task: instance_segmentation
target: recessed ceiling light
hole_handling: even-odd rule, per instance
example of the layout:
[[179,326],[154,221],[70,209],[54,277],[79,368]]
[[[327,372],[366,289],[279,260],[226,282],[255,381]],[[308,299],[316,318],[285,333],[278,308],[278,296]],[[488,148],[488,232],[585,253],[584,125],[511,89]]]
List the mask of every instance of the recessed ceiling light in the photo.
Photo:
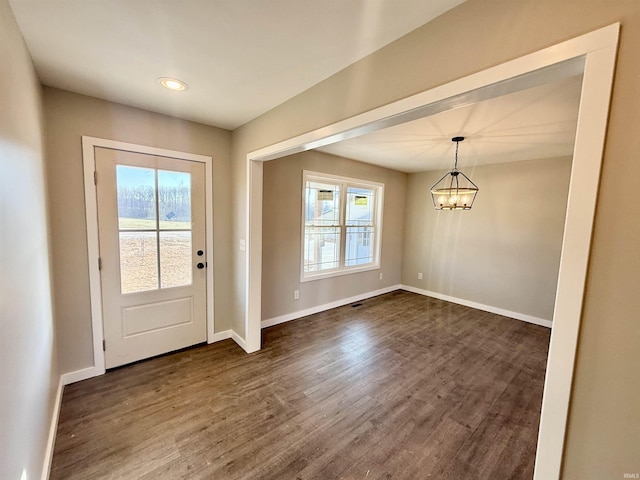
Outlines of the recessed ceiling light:
[[180,80],[174,78],[166,77],[161,77],[156,80],[161,84],[161,85],[170,90],[178,91],[182,91],[188,89],[188,85],[184,82]]

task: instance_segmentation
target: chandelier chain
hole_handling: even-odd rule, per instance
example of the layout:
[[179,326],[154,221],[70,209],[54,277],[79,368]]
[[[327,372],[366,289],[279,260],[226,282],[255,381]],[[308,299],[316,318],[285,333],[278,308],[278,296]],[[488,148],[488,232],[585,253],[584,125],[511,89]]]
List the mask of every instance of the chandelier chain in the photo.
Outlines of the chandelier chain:
[[457,171],[458,155],[458,153],[459,141],[456,141],[455,159],[454,167],[454,171]]

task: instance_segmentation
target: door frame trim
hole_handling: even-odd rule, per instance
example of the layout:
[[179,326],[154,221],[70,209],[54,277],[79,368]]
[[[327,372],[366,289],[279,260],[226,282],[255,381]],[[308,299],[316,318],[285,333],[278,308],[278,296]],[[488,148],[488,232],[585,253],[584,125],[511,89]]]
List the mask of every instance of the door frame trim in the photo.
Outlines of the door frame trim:
[[245,316],[245,339],[250,353],[261,349],[262,195],[264,162],[333,143],[424,116],[426,112],[435,112],[461,105],[474,100],[474,93],[491,86],[498,88],[511,82],[520,82],[536,71],[552,72],[554,66],[583,61],[583,81],[577,128],[554,314],[542,407],[534,474],[534,480],[555,480],[560,478],[577,348],[594,220],[619,37],[620,26],[618,22],[473,74],[307,133],[249,152],[246,156],[246,211]]
[[104,374],[106,370],[104,352],[102,348],[104,338],[100,271],[98,266],[99,250],[97,192],[94,181],[95,163],[95,148],[102,148],[171,158],[202,163],[205,165],[205,224],[207,260],[213,266],[207,269],[206,305],[207,343],[215,342],[214,299],[213,245],[213,157],[153,147],[82,135],[82,148],[84,179],[85,205],[88,258],[93,348],[94,366],[82,370],[82,378],[72,378],[76,381]]

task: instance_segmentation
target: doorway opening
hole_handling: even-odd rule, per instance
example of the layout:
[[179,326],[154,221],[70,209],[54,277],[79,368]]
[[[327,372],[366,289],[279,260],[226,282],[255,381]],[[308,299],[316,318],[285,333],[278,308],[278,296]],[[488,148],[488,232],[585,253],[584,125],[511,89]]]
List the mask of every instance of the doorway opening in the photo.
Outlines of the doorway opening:
[[277,144],[247,154],[247,251],[246,274],[245,337],[248,351],[260,350],[261,308],[262,217],[262,162],[327,145],[442,111],[548,82],[552,79],[582,73],[583,81],[568,200],[552,332],[543,400],[534,480],[558,479],[560,474],[576,349],[581,315],[592,230],[619,32],[619,23],[610,26],[424,92],[414,96]]

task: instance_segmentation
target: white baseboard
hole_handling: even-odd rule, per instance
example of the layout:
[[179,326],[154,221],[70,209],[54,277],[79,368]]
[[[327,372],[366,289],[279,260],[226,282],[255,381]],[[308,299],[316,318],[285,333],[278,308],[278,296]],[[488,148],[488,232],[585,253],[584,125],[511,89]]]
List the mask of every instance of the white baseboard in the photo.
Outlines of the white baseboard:
[[517,312],[515,312],[492,306],[478,303],[471,301],[434,292],[406,285],[401,285],[400,288],[407,291],[462,305],[508,317],[549,328],[552,328],[552,321]]
[[219,333],[214,333],[213,336],[208,339],[207,342],[209,344],[213,343],[232,338],[232,330],[225,330],[227,331],[217,332]]
[[231,337],[245,352],[249,353],[247,345],[245,339],[241,338],[235,331],[231,330]]
[[63,385],[66,385],[87,379],[104,374],[106,370],[92,366],[79,370],[66,373],[61,376],[62,381]]
[[245,340],[239,336],[236,332],[231,329],[216,333],[210,341],[208,341],[209,344],[227,339],[231,339],[244,350],[247,351],[247,348]]
[[43,464],[41,480],[47,480],[49,479],[52,462],[58,423],[62,397],[64,384],[61,376],[58,383],[54,404],[48,438],[45,453]]
[[264,320],[261,323],[261,328],[265,328],[290,321],[327,310],[338,307],[397,290],[403,287],[400,285],[394,285],[388,287],[343,299],[290,313]]

